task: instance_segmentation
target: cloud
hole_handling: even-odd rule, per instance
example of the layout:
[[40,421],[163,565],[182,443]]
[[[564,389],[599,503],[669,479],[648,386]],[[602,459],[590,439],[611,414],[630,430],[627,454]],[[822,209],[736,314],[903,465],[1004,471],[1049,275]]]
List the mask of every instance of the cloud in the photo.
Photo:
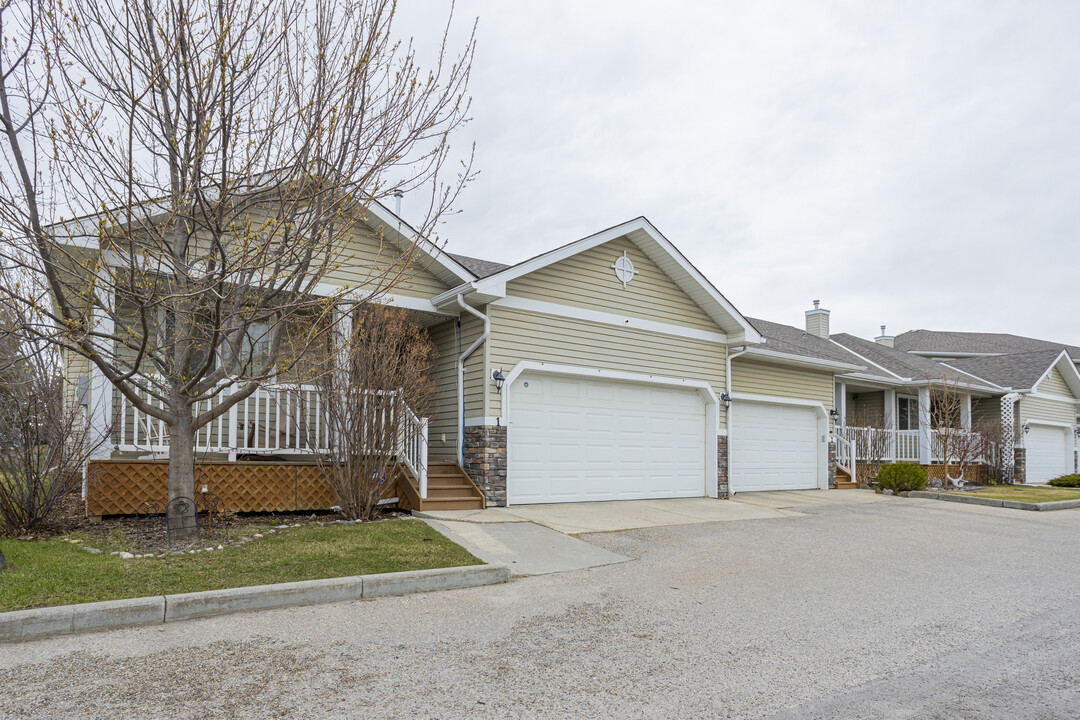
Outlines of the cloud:
[[[442,230],[451,250],[510,263],[639,215],[647,215],[743,312],[797,325],[814,297],[833,310],[833,328],[871,337],[883,322],[895,333],[914,327],[1009,331],[1080,343],[1078,269],[1080,103],[1076,91],[1078,3],[806,3],[466,2],[458,2],[458,34],[479,16],[479,46],[473,69],[474,120],[464,135],[477,143],[478,178]],[[440,33],[443,19],[413,7],[404,13],[398,29],[423,39]]]

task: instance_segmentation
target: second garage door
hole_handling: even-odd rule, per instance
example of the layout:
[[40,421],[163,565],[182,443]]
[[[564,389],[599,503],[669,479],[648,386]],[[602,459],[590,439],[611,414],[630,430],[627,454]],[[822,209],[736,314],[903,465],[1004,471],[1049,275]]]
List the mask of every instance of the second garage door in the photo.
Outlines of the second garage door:
[[511,414],[508,432],[508,503],[513,504],[544,503],[705,496],[706,468],[706,414],[704,402],[696,390],[653,385],[527,372],[516,379],[511,388]]
[[818,487],[819,453],[821,449],[817,416],[813,409],[802,406],[742,401],[737,401],[734,408],[732,436],[730,440],[729,486],[732,492],[760,490],[809,489]]
[[1073,462],[1072,432],[1069,428],[1043,425],[1032,423],[1024,441],[1026,449],[1026,483],[1043,483],[1073,471]]

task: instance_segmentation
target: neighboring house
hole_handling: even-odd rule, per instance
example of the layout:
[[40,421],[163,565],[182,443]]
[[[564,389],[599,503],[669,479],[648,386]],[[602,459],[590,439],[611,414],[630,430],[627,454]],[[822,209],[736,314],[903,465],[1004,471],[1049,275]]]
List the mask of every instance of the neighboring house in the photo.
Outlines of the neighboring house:
[[884,334],[870,341],[847,334],[830,334],[829,311],[816,305],[806,312],[806,330],[753,320],[770,342],[775,338],[798,344],[802,351],[819,359],[862,365],[860,370],[837,373],[835,386],[841,479],[852,462],[846,455],[845,441],[854,439],[860,424],[876,416],[890,437],[885,461],[919,463],[929,468],[942,463],[941,450],[932,431],[934,387],[946,382],[963,394],[962,429],[1006,422],[1015,448],[1015,477],[1035,484],[1074,470],[1077,463],[1075,440],[1080,393],[1079,348],[1009,335],[915,331],[894,338]]

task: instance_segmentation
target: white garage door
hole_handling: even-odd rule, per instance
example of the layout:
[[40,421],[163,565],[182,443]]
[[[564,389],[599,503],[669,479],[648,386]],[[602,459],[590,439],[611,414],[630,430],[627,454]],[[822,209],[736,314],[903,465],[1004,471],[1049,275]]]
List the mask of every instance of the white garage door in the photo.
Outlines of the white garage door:
[[508,430],[508,495],[510,504],[544,503],[705,496],[706,420],[705,405],[695,390],[534,373],[523,373],[511,387],[510,424]]
[[1044,483],[1051,479],[1073,471],[1073,455],[1072,434],[1068,428],[1040,425],[1032,423],[1024,441],[1026,449],[1026,483]]
[[813,409],[805,407],[743,401],[735,401],[732,434],[730,441],[729,486],[732,492],[759,490],[809,489],[818,487],[818,460],[821,449],[817,417]]

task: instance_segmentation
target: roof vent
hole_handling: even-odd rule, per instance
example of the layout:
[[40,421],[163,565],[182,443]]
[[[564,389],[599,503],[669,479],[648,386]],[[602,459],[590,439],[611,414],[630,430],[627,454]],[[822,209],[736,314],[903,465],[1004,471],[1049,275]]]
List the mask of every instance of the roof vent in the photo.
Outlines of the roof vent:
[[881,334],[875,338],[875,342],[877,343],[891,348],[894,347],[894,336],[886,335],[886,326],[881,324]]
[[820,300],[813,300],[814,308],[805,312],[806,317],[805,321],[805,325],[807,333],[826,339],[828,339],[830,335],[829,321],[830,311],[820,307]]

